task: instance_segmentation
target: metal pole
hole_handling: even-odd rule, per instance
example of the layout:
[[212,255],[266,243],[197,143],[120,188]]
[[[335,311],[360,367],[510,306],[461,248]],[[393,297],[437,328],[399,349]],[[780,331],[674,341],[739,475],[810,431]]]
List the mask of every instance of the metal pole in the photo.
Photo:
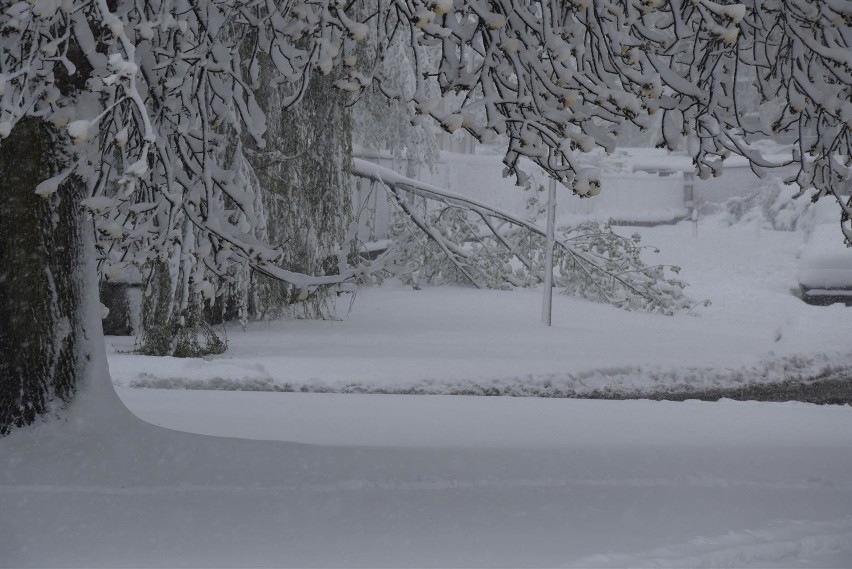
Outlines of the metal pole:
[[552,303],[553,255],[555,236],[556,183],[551,177],[549,185],[546,211],[547,215],[545,254],[544,289],[541,320],[544,325],[551,326],[552,318]]

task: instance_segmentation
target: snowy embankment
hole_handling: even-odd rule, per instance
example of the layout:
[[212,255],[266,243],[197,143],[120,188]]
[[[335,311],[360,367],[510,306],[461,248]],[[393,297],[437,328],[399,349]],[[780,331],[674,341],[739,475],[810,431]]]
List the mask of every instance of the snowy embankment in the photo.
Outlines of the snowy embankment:
[[484,291],[454,287],[427,287],[419,291],[397,285],[361,289],[350,309],[350,297],[338,299],[340,320],[252,323],[245,332],[236,327],[229,332],[230,349],[221,357],[206,359],[153,358],[121,352],[132,349],[132,339],[112,338],[111,371],[117,385],[137,387],[322,392],[515,395],[558,397],[581,395],[602,397],[712,394],[732,397],[751,396],[747,388],[757,384],[786,385],[802,381],[848,378],[852,363],[852,308],[842,306],[810,307],[792,294],[802,233],[759,230],[753,226],[723,228],[707,222],[694,238],[691,224],[637,229],[647,244],[658,246],[662,252],[647,259],[682,266],[682,278],[691,285],[687,291],[697,302],[707,298],[713,303],[673,317],[629,312],[560,295],[555,297],[552,329],[539,325],[540,290]]

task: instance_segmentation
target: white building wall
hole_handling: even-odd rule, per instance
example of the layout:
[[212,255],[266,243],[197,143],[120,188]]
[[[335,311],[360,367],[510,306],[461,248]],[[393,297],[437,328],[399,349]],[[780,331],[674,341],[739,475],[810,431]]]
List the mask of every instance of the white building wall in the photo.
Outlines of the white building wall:
[[[619,172],[604,172],[601,193],[593,198],[582,199],[563,188],[557,195],[557,216],[568,222],[584,218],[602,221],[612,220],[629,223],[652,223],[669,222],[687,217],[690,211],[684,186],[684,174],[692,171],[690,160],[684,156],[671,156],[659,151],[642,149],[625,152],[613,159],[622,161]],[[489,204],[494,207],[526,217],[534,216],[534,211],[526,208],[531,197],[543,202],[547,194],[535,190],[546,188],[550,180],[543,172],[529,163],[527,168],[531,181],[529,191],[514,185],[514,178],[503,178],[502,156],[486,150],[479,154],[463,154],[444,151],[433,170],[413,167],[407,160],[374,154],[360,156],[397,172]],[[721,177],[694,181],[694,195],[699,205],[721,203],[733,197],[746,196],[758,190],[763,182],[742,161],[732,161]],[[370,193],[366,185],[353,201],[372,213],[362,217],[359,237],[366,242],[387,238],[392,206],[383,191]],[[770,174],[777,177],[789,175],[789,171],[775,171]]]

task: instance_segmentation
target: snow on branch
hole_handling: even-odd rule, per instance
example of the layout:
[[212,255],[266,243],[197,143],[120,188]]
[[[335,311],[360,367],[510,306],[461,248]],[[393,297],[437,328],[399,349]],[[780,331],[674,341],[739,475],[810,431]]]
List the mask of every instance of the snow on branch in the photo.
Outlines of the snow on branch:
[[[612,152],[619,132],[630,124],[646,130],[662,114],[661,146],[687,149],[700,176],[719,175],[723,159],[732,154],[746,156],[757,173],[776,164],[763,158],[753,142],[761,137],[786,134],[794,141],[794,182],[817,198],[832,195],[839,205],[842,231],[852,243],[852,172],[852,55],[849,2],[796,0],[695,1],[647,0],[365,0],[347,3],[336,0],[37,0],[2,4],[0,20],[0,145],[23,117],[38,117],[52,125],[75,156],[74,173],[88,182],[100,233],[99,246],[105,266],[144,265],[177,252],[189,268],[227,276],[235,265],[248,263],[276,277],[301,286],[333,281],[332,275],[298,275],[279,266],[280,245],[266,243],[262,191],[241,146],[245,139],[263,147],[267,117],[259,99],[261,58],[269,58],[285,107],[298,101],[315,75],[337,73],[336,87],[357,97],[380,78],[381,60],[399,40],[410,42],[414,84],[410,104],[416,120],[429,117],[447,131],[465,130],[482,142],[506,135],[505,172],[524,184],[519,158],[527,157],[577,194],[589,197],[601,190],[599,173],[582,169],[581,155],[597,146]],[[756,97],[765,105],[769,119],[755,122],[745,104]],[[357,62],[362,53],[372,53],[373,62]],[[50,200],[49,184],[39,191]]]
[[[543,281],[545,230],[534,222],[467,197],[401,175],[365,160],[354,159],[353,174],[384,189],[398,207],[395,248],[410,272],[427,273],[427,278],[441,277],[446,281],[456,280],[482,288],[500,288],[535,285]],[[674,277],[677,268],[658,265],[648,266],[642,261],[638,237],[625,238],[592,222],[569,228],[563,228],[555,242],[556,285],[567,293],[624,308],[671,314],[695,304],[683,294],[685,284]]]

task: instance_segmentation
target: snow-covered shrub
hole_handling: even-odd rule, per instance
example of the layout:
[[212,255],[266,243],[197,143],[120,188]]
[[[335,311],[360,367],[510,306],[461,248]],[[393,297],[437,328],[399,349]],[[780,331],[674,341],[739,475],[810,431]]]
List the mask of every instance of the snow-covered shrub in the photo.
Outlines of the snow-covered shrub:
[[189,293],[187,289],[180,286],[177,277],[180,271],[164,263],[155,263],[152,268],[143,295],[141,332],[138,343],[139,352],[146,355],[171,355],[177,357],[198,357],[206,355],[223,353],[227,348],[227,339],[223,330],[216,330],[205,317],[204,305],[199,295]]
[[760,223],[764,228],[782,231],[792,231],[804,229],[810,218],[809,212],[813,202],[804,196],[797,199],[793,199],[799,188],[776,178],[763,179],[758,190],[748,196],[731,198],[720,206],[721,222],[728,225]]

